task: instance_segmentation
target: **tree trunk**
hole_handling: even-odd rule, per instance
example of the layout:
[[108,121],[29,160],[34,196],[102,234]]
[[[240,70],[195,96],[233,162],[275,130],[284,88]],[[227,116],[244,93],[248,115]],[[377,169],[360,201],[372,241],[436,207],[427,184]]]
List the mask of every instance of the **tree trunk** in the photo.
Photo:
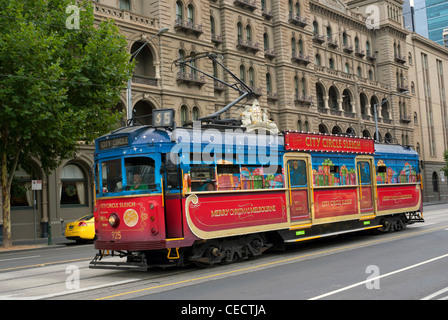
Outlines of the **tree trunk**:
[[7,155],[5,151],[1,156],[1,178],[2,200],[3,222],[3,247],[7,248],[12,246],[11,229],[10,206],[10,188],[8,180],[7,171]]

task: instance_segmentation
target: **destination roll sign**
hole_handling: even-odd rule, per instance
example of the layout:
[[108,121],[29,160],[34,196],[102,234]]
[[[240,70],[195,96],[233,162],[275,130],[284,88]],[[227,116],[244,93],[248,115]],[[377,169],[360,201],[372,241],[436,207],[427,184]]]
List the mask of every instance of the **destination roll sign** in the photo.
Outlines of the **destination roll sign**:
[[364,138],[340,136],[324,134],[318,134],[295,132],[289,132],[285,132],[285,150],[311,151],[336,152],[340,152],[368,154],[372,154],[375,152],[374,145],[374,140],[369,138]]

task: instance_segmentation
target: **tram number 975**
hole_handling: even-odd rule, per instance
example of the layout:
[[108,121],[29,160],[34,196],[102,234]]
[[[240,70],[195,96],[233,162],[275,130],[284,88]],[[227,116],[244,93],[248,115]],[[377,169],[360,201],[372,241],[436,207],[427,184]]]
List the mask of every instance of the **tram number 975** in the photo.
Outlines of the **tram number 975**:
[[154,109],[153,112],[153,121],[152,126],[155,127],[173,127],[174,117],[174,109]]
[[111,235],[114,240],[120,240],[121,238],[121,231],[113,231],[112,230]]

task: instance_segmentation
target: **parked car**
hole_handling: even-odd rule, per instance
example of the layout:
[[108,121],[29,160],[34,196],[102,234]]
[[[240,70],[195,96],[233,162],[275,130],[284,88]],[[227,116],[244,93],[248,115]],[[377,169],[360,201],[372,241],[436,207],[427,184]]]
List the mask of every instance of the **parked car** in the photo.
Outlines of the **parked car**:
[[65,229],[65,237],[70,240],[74,240],[79,243],[82,242],[95,240],[94,214],[88,214],[71,223],[67,223]]

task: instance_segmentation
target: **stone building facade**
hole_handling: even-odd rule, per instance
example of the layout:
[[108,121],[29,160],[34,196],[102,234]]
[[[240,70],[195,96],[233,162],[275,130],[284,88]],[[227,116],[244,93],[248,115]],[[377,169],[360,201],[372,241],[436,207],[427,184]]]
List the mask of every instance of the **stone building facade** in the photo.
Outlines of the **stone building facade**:
[[[175,67],[173,61],[195,53],[215,52],[222,58],[221,62],[255,91],[262,108],[266,108],[280,130],[293,130],[376,137],[375,116],[376,110],[379,141],[425,146],[425,135],[413,119],[413,115],[420,107],[421,92],[410,94],[410,80],[418,71],[408,61],[408,53],[414,46],[414,37],[403,27],[401,1],[387,0],[380,2],[372,0],[98,0],[93,2],[97,21],[114,18],[127,40],[129,53],[134,53],[150,39],[136,57],[137,66],[132,79],[132,110],[141,124],[150,124],[152,109],[173,108],[176,112],[176,123],[180,125],[212,113],[238,98],[238,93],[192,69]],[[71,221],[93,210],[93,146],[81,145],[76,159],[67,160],[50,176],[44,176],[36,162],[34,177],[24,175],[21,182],[28,183],[31,178],[44,180],[44,190],[38,193],[37,221],[42,221],[39,235],[45,235],[46,225],[50,220],[54,234],[62,234],[62,221]],[[32,238],[32,208],[23,195],[21,205],[12,208],[13,238]],[[229,83],[234,83],[230,76],[207,58],[195,62],[196,67]],[[238,118],[243,109],[240,103],[225,114],[231,118]],[[127,96],[124,90],[118,108],[127,113]],[[164,27],[170,28],[168,32],[152,37]],[[446,52],[441,55],[445,68],[448,63]],[[429,44],[420,40],[418,48]],[[440,156],[437,152],[437,165],[440,165]],[[444,152],[441,144],[436,151]],[[430,157],[424,161],[436,160]]]

